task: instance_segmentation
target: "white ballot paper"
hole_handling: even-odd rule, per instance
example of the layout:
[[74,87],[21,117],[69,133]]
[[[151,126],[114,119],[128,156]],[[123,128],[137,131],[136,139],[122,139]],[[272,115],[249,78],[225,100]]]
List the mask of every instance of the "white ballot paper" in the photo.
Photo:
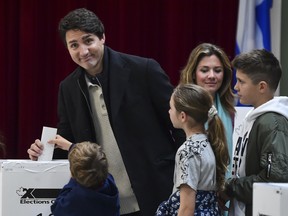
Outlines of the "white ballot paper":
[[44,126],[42,130],[41,142],[44,146],[42,154],[38,157],[38,161],[51,161],[53,156],[54,148],[55,144],[49,144],[48,141],[52,139],[55,139],[57,133],[57,129],[56,128],[46,127]]

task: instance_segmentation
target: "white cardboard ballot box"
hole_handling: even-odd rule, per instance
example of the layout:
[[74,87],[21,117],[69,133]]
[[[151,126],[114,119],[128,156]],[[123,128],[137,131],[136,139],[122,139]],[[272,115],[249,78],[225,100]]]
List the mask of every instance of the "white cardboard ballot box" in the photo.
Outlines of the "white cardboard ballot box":
[[66,183],[68,183],[70,176],[69,164],[68,160],[42,161],[20,160],[0,160],[0,216],[52,216],[50,207],[60,191]]
[[254,183],[253,186],[253,216],[287,216],[288,214],[288,183]]

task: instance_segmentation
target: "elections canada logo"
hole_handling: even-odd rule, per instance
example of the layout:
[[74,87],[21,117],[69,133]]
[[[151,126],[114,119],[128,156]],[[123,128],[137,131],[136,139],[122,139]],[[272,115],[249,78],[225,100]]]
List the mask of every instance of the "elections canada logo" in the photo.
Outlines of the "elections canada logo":
[[20,187],[16,192],[20,198],[20,204],[52,204],[59,193],[61,189],[41,188],[26,188]]

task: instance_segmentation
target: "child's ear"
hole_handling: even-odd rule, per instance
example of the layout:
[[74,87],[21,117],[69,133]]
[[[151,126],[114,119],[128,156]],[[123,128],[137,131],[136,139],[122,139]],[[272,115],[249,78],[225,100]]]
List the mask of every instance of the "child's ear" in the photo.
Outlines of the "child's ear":
[[266,90],[267,92],[268,86],[267,82],[263,81],[260,81],[258,85],[259,87],[259,91],[262,93],[264,93]]
[[181,119],[182,122],[186,121],[187,117],[186,113],[182,111],[181,111],[180,115]]

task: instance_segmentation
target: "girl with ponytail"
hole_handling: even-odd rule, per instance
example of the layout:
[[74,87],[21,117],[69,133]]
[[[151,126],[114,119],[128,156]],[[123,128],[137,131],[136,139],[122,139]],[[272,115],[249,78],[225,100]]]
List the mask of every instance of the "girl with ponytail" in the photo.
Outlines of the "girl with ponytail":
[[225,175],[229,161],[229,156],[224,126],[217,113],[217,111],[213,104],[213,100],[210,93],[201,86],[194,84],[180,84],[175,89],[171,97],[169,114],[174,127],[183,129],[186,135],[186,140],[179,148],[175,157],[174,186],[172,194],[167,201],[162,202],[156,211],[156,215],[203,215],[220,216],[221,214],[217,201],[217,193],[224,189]]

